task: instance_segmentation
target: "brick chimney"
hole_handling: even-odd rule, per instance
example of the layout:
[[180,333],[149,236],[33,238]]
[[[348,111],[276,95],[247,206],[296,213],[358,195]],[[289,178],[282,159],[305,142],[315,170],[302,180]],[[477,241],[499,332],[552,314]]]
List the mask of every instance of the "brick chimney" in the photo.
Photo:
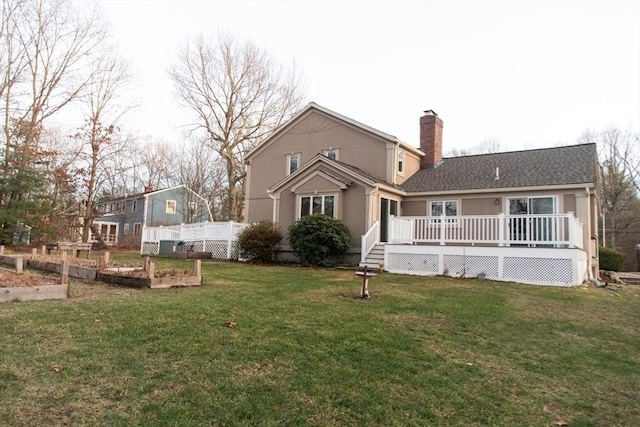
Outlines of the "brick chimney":
[[425,154],[421,161],[421,168],[432,168],[440,162],[442,158],[442,140],[443,122],[433,110],[427,110],[421,118],[420,116],[420,146]]
[[144,192],[147,193],[153,192],[154,190],[153,191],[153,186],[149,185],[147,186],[145,186]]

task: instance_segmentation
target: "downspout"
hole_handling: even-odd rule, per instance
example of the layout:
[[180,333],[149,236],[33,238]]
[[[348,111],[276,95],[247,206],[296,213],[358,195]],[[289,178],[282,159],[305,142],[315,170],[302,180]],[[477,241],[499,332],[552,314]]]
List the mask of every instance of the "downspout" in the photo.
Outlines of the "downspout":
[[[595,259],[594,254],[588,253],[590,258],[588,262],[588,280],[597,288],[603,288],[607,286],[607,282],[601,282],[594,277],[593,271],[593,267],[591,264],[592,260]],[[594,220],[591,216],[591,198],[590,189],[586,186],[585,191],[587,195],[587,199],[589,203],[587,208],[589,220],[588,227],[589,225],[589,248],[590,250],[591,233],[593,226],[592,221]],[[595,250],[598,250],[597,244]],[[597,222],[596,225],[597,228]]]

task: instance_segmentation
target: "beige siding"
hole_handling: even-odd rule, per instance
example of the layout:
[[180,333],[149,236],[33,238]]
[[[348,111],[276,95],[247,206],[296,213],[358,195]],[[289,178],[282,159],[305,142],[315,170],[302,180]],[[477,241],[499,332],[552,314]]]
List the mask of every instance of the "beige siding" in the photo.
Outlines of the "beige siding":
[[386,143],[378,137],[343,123],[320,112],[314,110],[277,137],[263,148],[258,150],[251,158],[251,171],[250,180],[246,203],[249,203],[247,222],[253,222],[265,216],[265,210],[260,201],[258,207],[254,209],[254,201],[267,198],[267,189],[286,177],[286,165],[287,154],[300,153],[300,165],[302,165],[324,150],[330,148],[339,149],[339,160],[356,167],[370,175],[385,179],[387,154]]
[[[340,171],[324,166],[318,166],[312,170],[308,171],[281,189],[274,196],[278,198],[278,209],[276,221],[280,224],[284,232],[297,220],[299,207],[298,196],[305,196],[317,194],[328,194],[336,196],[336,206],[335,217],[345,222],[351,232],[351,246],[355,248],[359,247],[361,242],[361,235],[365,233],[366,205],[366,187],[360,184],[355,183],[342,190],[341,182],[352,182],[351,178],[343,175]],[[317,170],[327,173],[335,179],[329,179],[322,175],[316,174]],[[286,237],[282,244],[288,246]],[[333,181],[337,178],[338,182]]]

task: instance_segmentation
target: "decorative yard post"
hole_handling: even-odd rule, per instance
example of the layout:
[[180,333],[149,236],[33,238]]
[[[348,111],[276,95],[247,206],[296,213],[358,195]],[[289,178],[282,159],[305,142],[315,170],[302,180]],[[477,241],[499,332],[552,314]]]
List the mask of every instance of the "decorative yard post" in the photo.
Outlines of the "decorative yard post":
[[151,260],[150,256],[145,256],[145,258],[144,271],[148,272],[149,270],[149,266],[151,262]]
[[105,251],[104,254],[105,266],[109,264],[110,262],[110,253],[109,251]]
[[23,259],[21,258],[17,258],[15,262],[16,273],[18,274],[22,274],[23,272]]
[[201,276],[201,260],[199,259],[198,258],[195,262],[194,274],[198,277]]
[[364,271],[357,271],[355,274],[358,276],[362,276],[363,280],[360,298],[365,299],[371,299],[368,289],[368,281],[370,277],[374,277],[377,275],[367,269],[372,268],[377,268],[377,265],[365,264],[360,265],[364,267]]
[[38,252],[37,248],[33,248],[32,250],[31,257],[32,260],[35,260],[37,256]]

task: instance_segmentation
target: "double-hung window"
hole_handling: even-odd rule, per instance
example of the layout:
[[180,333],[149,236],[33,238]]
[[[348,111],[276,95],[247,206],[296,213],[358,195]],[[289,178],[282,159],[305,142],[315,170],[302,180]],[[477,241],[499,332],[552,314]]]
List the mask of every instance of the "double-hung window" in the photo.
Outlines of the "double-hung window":
[[289,175],[293,173],[299,168],[300,164],[300,154],[298,153],[291,153],[293,154],[289,154],[286,156],[287,162],[287,167],[286,174]]
[[172,215],[176,213],[176,201],[174,200],[166,200],[166,214],[170,214]]
[[404,151],[400,149],[399,148],[397,155],[397,163],[398,173],[400,174],[404,174]]
[[335,195],[314,195],[312,196],[304,196],[300,197],[300,204],[299,217],[320,213],[331,217],[335,217]]

